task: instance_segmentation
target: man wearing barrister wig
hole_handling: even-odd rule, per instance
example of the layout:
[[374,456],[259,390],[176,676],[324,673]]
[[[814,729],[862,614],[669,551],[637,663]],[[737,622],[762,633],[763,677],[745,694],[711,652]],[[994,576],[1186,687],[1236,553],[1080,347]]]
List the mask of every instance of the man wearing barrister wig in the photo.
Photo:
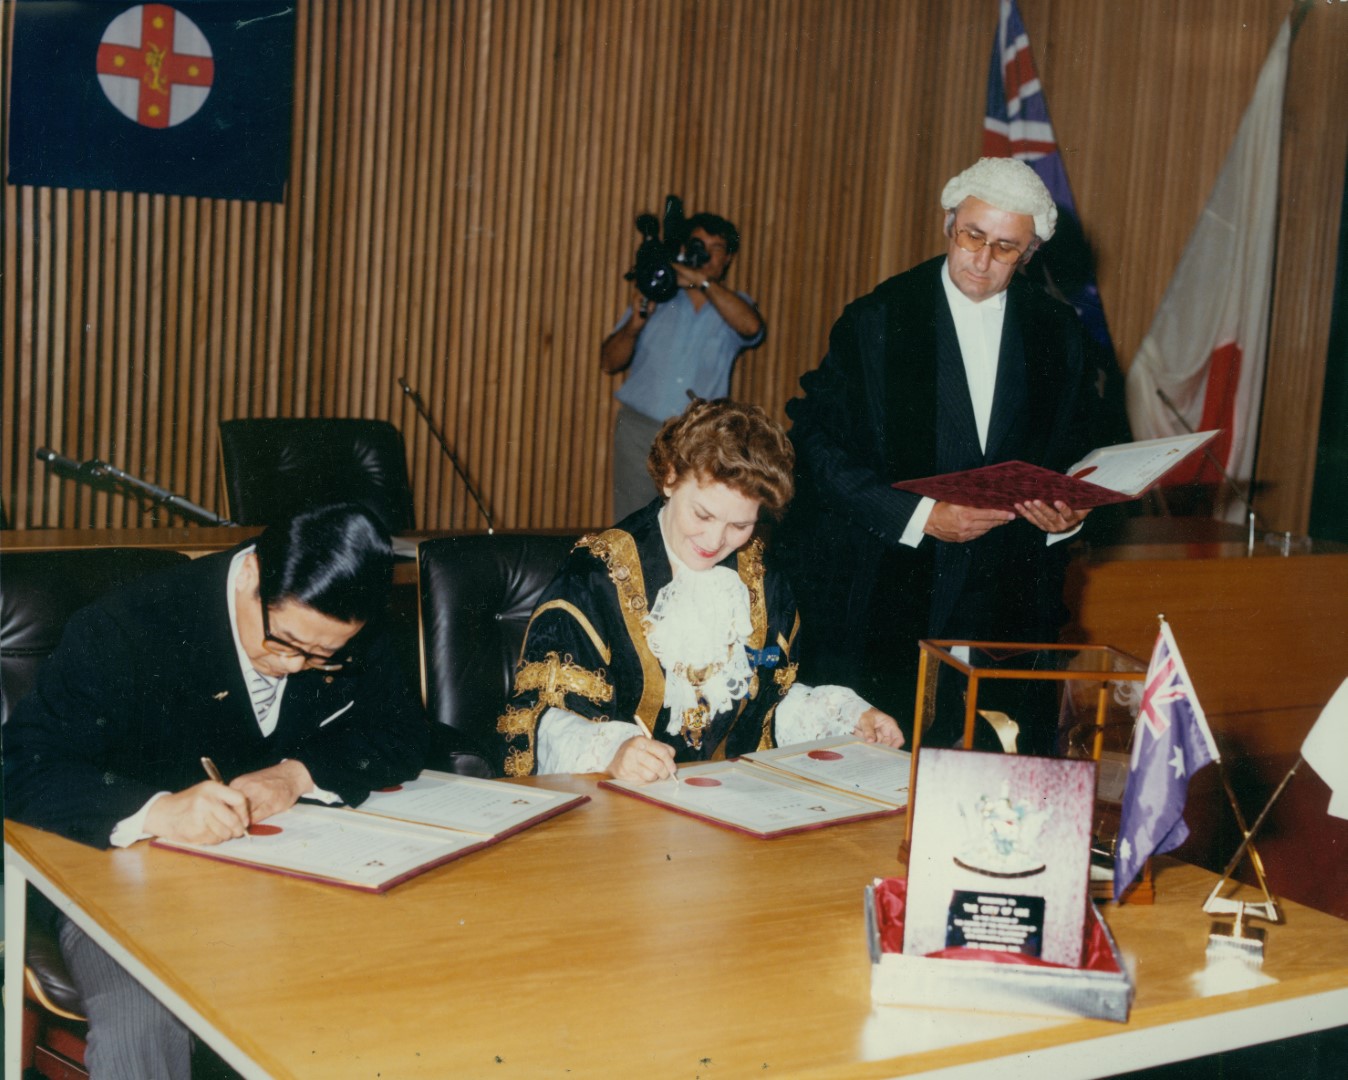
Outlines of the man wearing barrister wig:
[[784,431],[759,408],[724,400],[696,401],[661,427],[648,456],[648,469],[660,496],[609,530],[581,538],[542,597],[529,625],[509,705],[497,724],[505,743],[505,773],[606,772],[620,779],[645,783],[669,777],[677,762],[704,760],[851,732],[871,741],[898,746],[903,738],[894,720],[842,686],[810,687],[797,680],[796,641],[800,624],[789,587],[754,532],[760,508],[777,515],[791,498],[793,453]]
[[[1016,273],[1053,234],[1058,211],[1046,187],[1030,167],[1014,159],[986,157],[948,181],[940,196],[947,252],[890,279],[847,307],[830,332],[829,351],[818,368],[801,378],[802,395],[787,404],[798,461],[799,496],[784,529],[803,619],[802,655],[822,679],[847,683],[904,721],[913,714],[919,638],[1052,642],[1067,613],[1061,600],[1068,538],[1087,514],[1062,503],[1018,503],[1015,513],[938,502],[891,487],[895,482],[1018,460],[1061,471],[1091,449],[1096,400],[1087,337],[1074,312]],[[1054,738],[1051,717],[1021,726],[1020,752],[1050,752]],[[954,743],[961,733],[938,719],[923,740],[935,745]]]

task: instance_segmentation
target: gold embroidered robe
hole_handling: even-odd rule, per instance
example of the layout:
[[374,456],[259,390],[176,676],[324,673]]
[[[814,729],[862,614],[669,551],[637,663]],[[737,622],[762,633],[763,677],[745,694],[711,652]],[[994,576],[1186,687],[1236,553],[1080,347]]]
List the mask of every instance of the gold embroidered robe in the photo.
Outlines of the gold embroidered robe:
[[752,628],[746,648],[756,673],[748,696],[711,720],[696,749],[677,732],[669,734],[664,672],[647,645],[642,622],[661,588],[671,580],[672,572],[660,531],[657,500],[624,521],[625,529],[615,528],[581,538],[542,598],[527,631],[512,696],[496,727],[505,742],[504,761],[506,775],[529,775],[537,770],[536,740],[539,721],[549,707],[561,707],[595,722],[643,720],[655,737],[675,747],[677,762],[703,760],[775,746],[773,724],[776,706],[795,680],[794,640],[798,625],[795,604],[784,576],[764,566],[762,541],[757,537],[721,564],[735,570],[749,590]]

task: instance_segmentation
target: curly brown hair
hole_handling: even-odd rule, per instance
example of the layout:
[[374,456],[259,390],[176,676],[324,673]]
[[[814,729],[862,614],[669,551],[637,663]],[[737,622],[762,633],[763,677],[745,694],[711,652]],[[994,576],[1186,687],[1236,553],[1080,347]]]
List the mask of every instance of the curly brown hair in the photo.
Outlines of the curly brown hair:
[[666,421],[655,437],[646,465],[657,487],[664,490],[673,475],[675,485],[691,474],[704,483],[719,482],[748,498],[757,499],[769,514],[779,519],[793,496],[794,450],[781,426],[771,419],[761,407],[723,399],[709,401],[694,399],[684,413]]

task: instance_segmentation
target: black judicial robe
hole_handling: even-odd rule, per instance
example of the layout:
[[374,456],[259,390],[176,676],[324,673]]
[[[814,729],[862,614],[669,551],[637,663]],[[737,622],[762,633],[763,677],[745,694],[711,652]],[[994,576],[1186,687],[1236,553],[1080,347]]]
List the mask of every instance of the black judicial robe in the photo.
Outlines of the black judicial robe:
[[798,626],[796,607],[784,575],[764,566],[762,540],[756,537],[720,564],[736,571],[749,590],[752,630],[746,646],[755,674],[748,696],[712,719],[696,748],[678,733],[668,734],[664,672],[646,642],[641,622],[672,575],[657,516],[662,501],[658,499],[611,529],[581,538],[542,597],[528,627],[511,699],[496,726],[505,743],[504,769],[507,775],[529,775],[537,770],[536,739],[539,720],[549,707],[560,707],[597,722],[643,720],[655,737],[674,747],[677,762],[736,756],[773,745],[775,708],[795,680],[796,666],[792,653]]
[[1062,600],[1068,542],[1046,545],[1044,533],[1020,518],[964,545],[926,538],[914,549],[898,543],[920,496],[892,489],[893,482],[1019,459],[1061,472],[1095,445],[1097,402],[1088,340],[1074,312],[1017,274],[1009,285],[986,451],[981,448],[954,324],[941,280],[946,259],[940,256],[888,280],[846,308],[831,331],[828,352],[820,366],[800,379],[804,395],[786,404],[797,454],[797,495],[778,538],[805,621],[800,655],[813,681],[851,685],[876,706],[902,719],[912,715],[918,639],[946,637],[1009,641],[1054,641],[1067,612]]

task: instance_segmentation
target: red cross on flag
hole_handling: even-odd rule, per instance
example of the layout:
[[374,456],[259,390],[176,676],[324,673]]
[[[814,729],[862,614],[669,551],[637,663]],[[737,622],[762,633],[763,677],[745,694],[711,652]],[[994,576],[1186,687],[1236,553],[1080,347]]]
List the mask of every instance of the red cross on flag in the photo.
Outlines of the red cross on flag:
[[214,74],[214,64],[208,39],[188,16],[165,4],[145,4],[131,7],[112,20],[103,35],[96,58],[99,82],[110,102],[127,117],[150,128],[166,128],[183,122],[198,112],[209,96]]
[[295,13],[294,0],[52,0],[12,3],[8,180],[17,185],[161,193],[206,198],[283,200],[290,161]]

